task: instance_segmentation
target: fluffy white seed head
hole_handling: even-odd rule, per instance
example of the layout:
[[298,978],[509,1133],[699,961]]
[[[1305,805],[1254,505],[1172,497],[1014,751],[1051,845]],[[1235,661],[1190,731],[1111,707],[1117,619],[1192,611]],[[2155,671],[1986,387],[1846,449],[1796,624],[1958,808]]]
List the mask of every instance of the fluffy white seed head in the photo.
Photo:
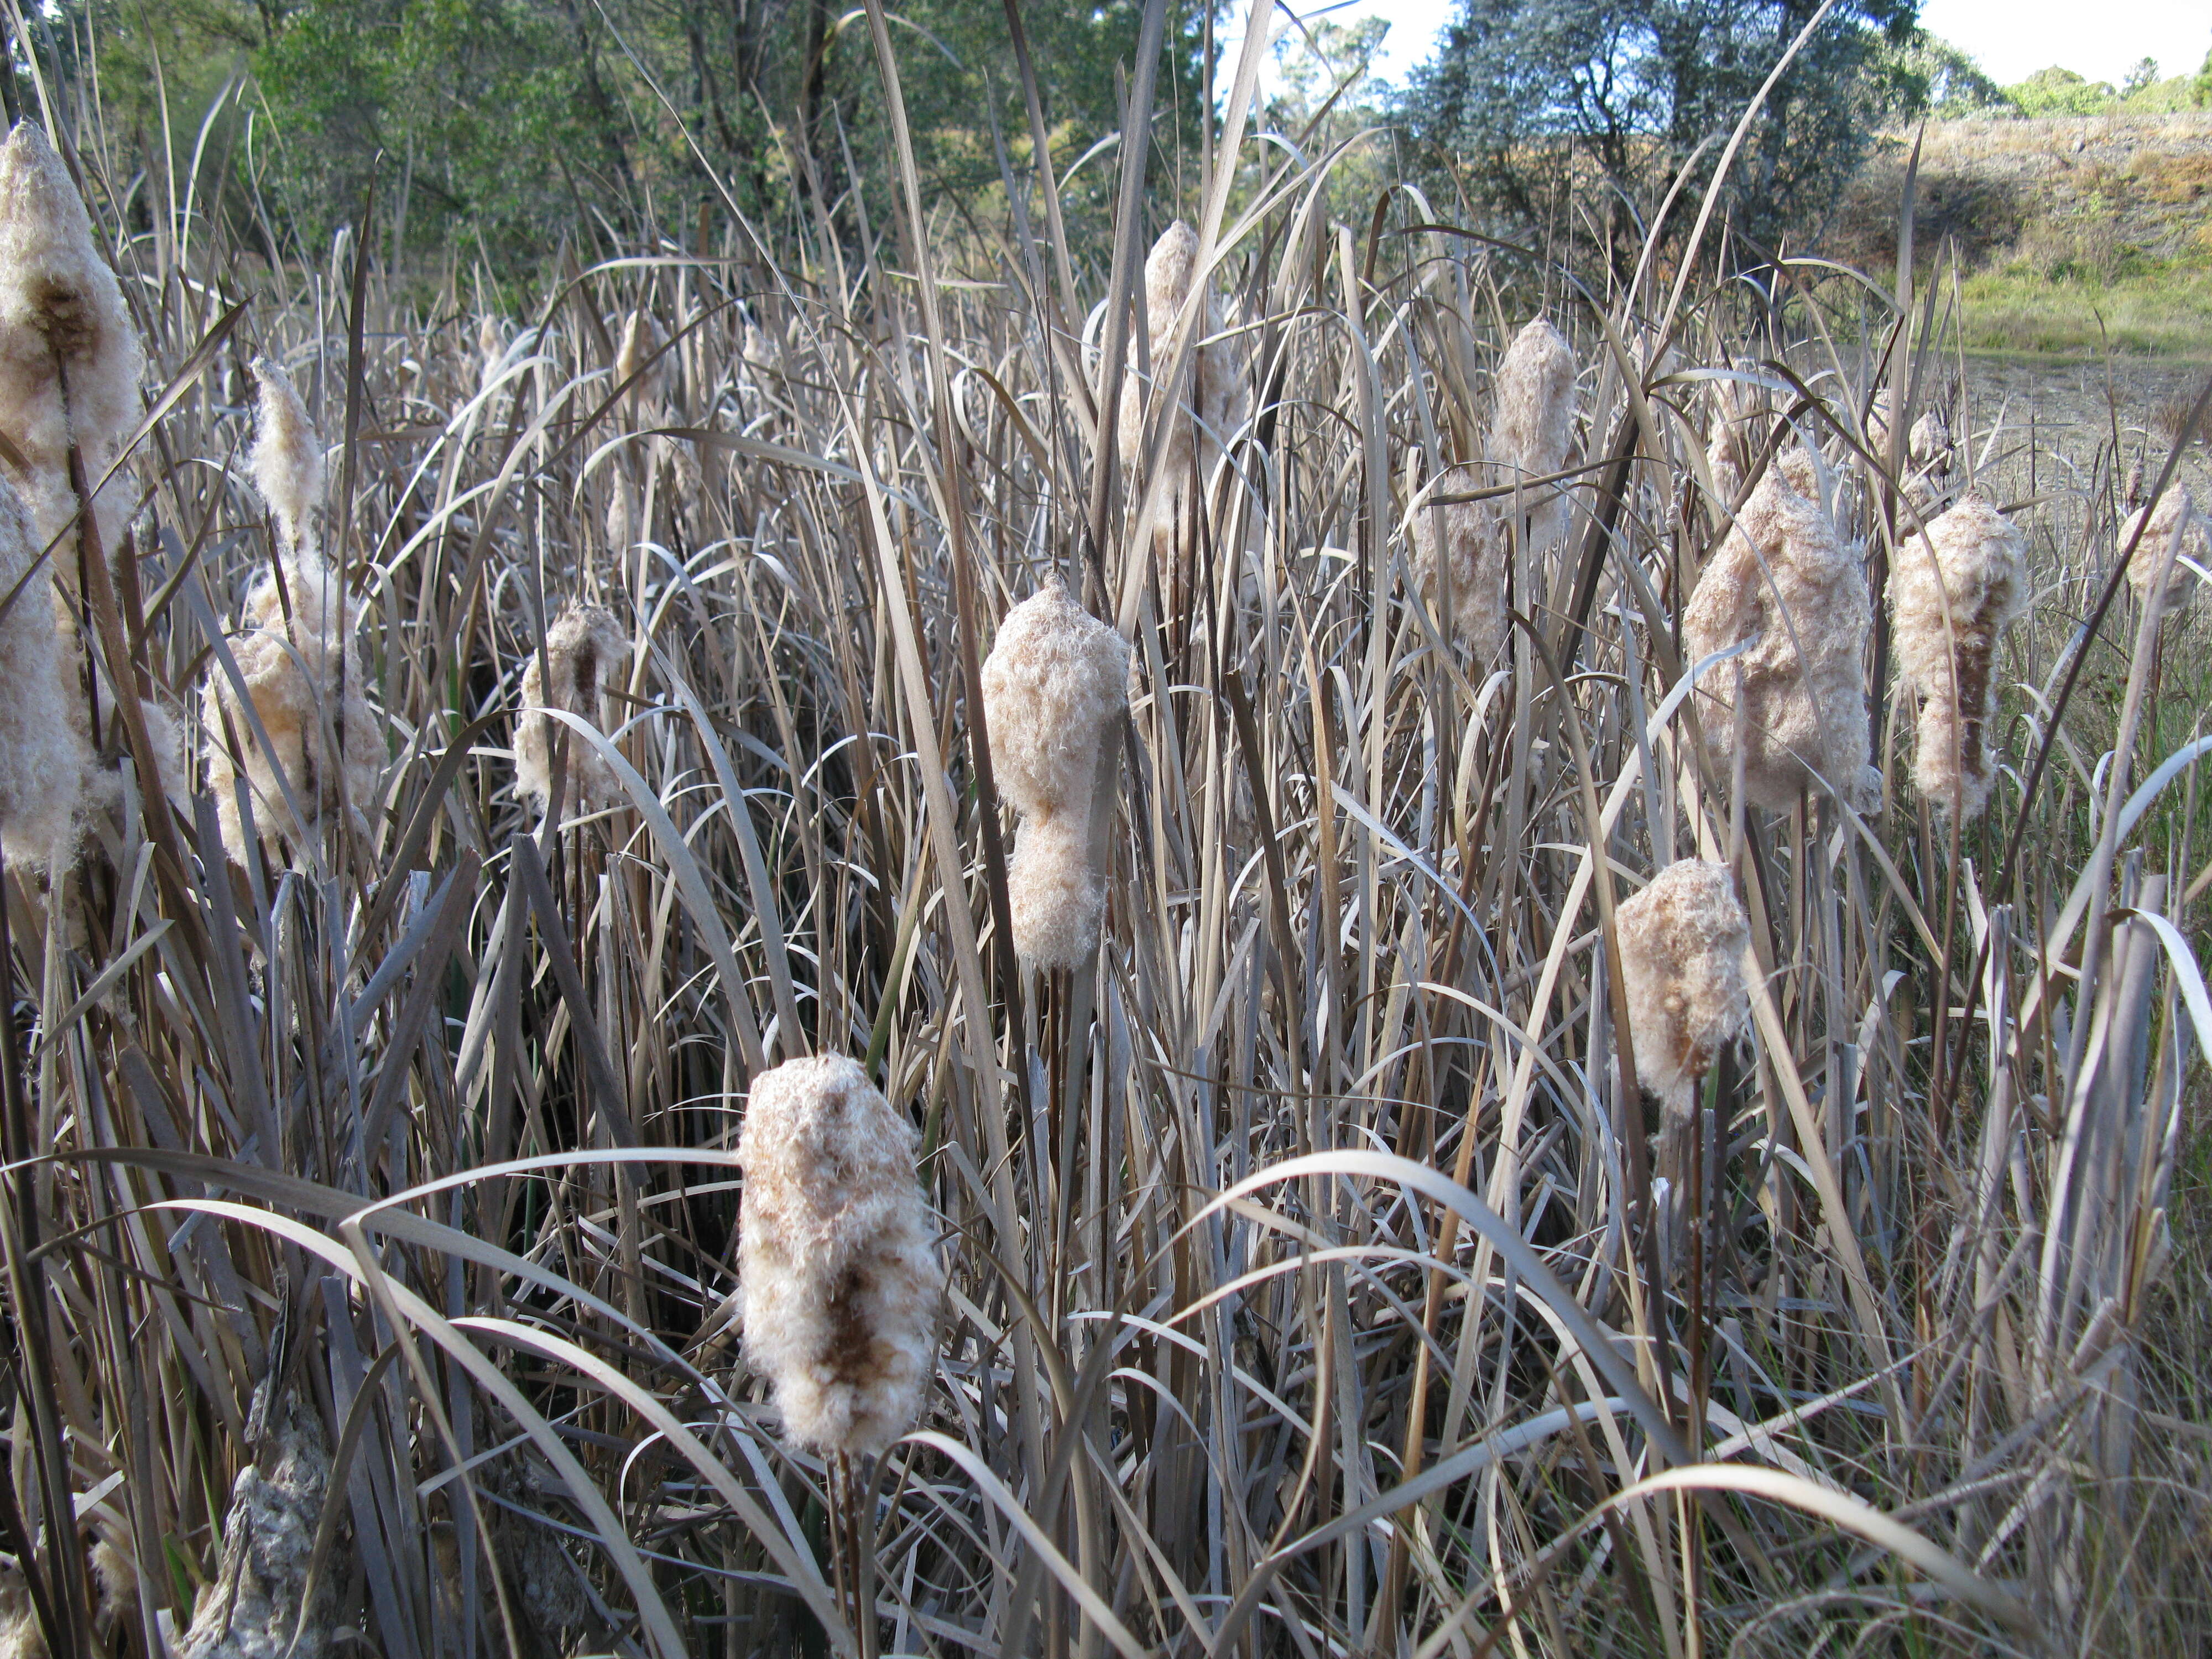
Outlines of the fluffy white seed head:
[[[1493,411],[1487,452],[1503,484],[1545,477],[1565,470],[1571,447],[1577,360],[1565,335],[1548,320],[1540,316],[1526,325],[1509,346],[1496,369]],[[1556,484],[1523,495],[1519,508],[1528,520],[1525,533],[1533,551],[1560,544],[1566,530],[1565,498]],[[1513,509],[1509,500],[1502,510],[1509,516]]]
[[1698,682],[1698,708],[1711,762],[1718,779],[1730,776],[1736,745],[1742,744],[1747,799],[1771,811],[1787,811],[1804,788],[1837,792],[1855,806],[1866,805],[1880,786],[1867,762],[1871,734],[1863,680],[1863,657],[1871,623],[1869,590],[1861,559],[1839,539],[1832,521],[1776,471],[1769,471],[1732,525],[1702,574],[1683,617],[1686,653],[1692,662],[1752,638],[1755,642],[1742,655],[1710,669]]
[[0,621],[0,832],[10,865],[43,866],[58,859],[65,865],[78,838],[77,814],[85,778],[93,763],[75,657],[59,632],[52,577],[43,570],[25,581],[40,550],[28,513],[13,486],[0,478],[0,596],[23,584]]
[[[1412,525],[1414,574],[1425,599],[1441,621],[1442,586],[1439,567],[1448,568],[1451,593],[1451,630],[1479,669],[1488,669],[1504,647],[1506,628],[1509,532],[1492,500],[1454,501],[1417,508]],[[1463,465],[1450,468],[1438,482],[1437,495],[1469,494],[1483,487],[1480,470]]]
[[566,730],[568,737],[564,799],[571,806],[586,810],[619,796],[619,784],[608,763],[578,735],[535,711],[551,707],[580,717],[605,731],[605,695],[628,656],[628,647],[618,621],[611,611],[570,600],[547,631],[543,658],[533,651],[525,667],[521,688],[524,712],[516,734],[517,791],[544,813],[550,804],[552,785],[552,748],[556,733]]
[[318,1659],[329,1651],[335,1632],[333,1586],[345,1577],[344,1564],[326,1559],[316,1577],[316,1599],[301,1619],[313,1544],[329,1481],[330,1461],[322,1426],[308,1409],[295,1404],[281,1409],[282,1423],[273,1426],[260,1462],[239,1473],[224,1528],[221,1565],[215,1581],[201,1589],[189,1627],[175,1645],[179,1659]]
[[[99,485],[139,417],[143,351],[114,274],[100,253],[84,205],[64,166],[40,127],[26,119],[0,145],[0,428],[23,459],[9,475],[29,507],[42,544],[59,535],[78,508],[66,467],[69,446],[77,443],[88,484]],[[131,481],[119,471],[95,493],[94,509],[101,545],[112,559],[121,542],[132,493]],[[66,585],[76,580],[76,532],[56,549],[55,570]]]
[[1687,860],[1671,865],[1617,909],[1615,921],[1637,1070],[1643,1086],[1659,1097],[1669,1119],[1685,1118],[1694,1106],[1695,1091],[1724,1044],[1742,1029],[1747,1012],[1747,994],[1741,962],[1749,939],[1747,920],[1735,896],[1733,876],[1724,865]]
[[246,693],[243,700],[220,664],[210,665],[202,698],[204,769],[216,799],[224,845],[233,860],[246,862],[247,835],[237,794],[242,777],[259,835],[277,841],[297,860],[321,841],[325,821],[342,813],[364,838],[386,754],[382,723],[367,701],[352,638],[358,607],[349,604],[340,577],[319,558],[286,558],[263,574],[246,597],[241,632],[228,642]]
[[[1226,443],[1231,442],[1249,416],[1251,393],[1240,339],[1216,337],[1224,328],[1224,311],[1211,295],[1195,308],[1191,325],[1199,330],[1199,344],[1191,356],[1188,385],[1177,389],[1174,410],[1166,422],[1160,464],[1169,480],[1151,528],[1164,574],[1171,568],[1179,548],[1190,541],[1201,495]],[[1154,402],[1167,394],[1166,380],[1182,337],[1176,319],[1190,295],[1196,271],[1197,237],[1188,224],[1178,219],[1162,234],[1149,253],[1146,265],[1146,353]],[[1138,356],[1133,347],[1117,411],[1118,441],[1123,464],[1134,467],[1142,462],[1148,381],[1139,374]]]
[[672,355],[659,355],[670,338],[657,317],[642,308],[631,311],[626,319],[616,362],[616,385],[629,383],[636,376],[629,395],[633,408],[653,410],[665,402],[671,385]]
[[1036,968],[1076,969],[1090,960],[1097,951],[1104,909],[1104,884],[1091,860],[1087,814],[1056,813],[1031,816],[1023,821],[1008,875],[1013,943],[1021,957]]
[[1111,742],[1127,709],[1128,644],[1117,632],[1081,609],[1056,580],[1007,613],[983,666],[982,681],[994,772],[999,793],[1024,818],[1009,875],[1014,945],[1023,958],[1038,968],[1074,968],[1097,950],[1104,901],[1103,873],[1091,863],[1090,827],[1102,745]]
[[258,385],[256,434],[249,464],[256,488],[276,521],[283,548],[295,554],[313,555],[320,550],[315,520],[324,503],[325,462],[322,443],[289,374],[279,362],[265,356],[256,358],[251,366]]
[[2171,612],[2193,599],[2201,579],[2183,562],[2184,559],[2212,569],[2212,527],[2196,506],[2190,492],[2178,483],[2171,483],[2153,508],[2136,507],[2120,525],[2118,545],[2125,548],[2131,537],[2136,541],[2128,565],[2128,579],[2139,600],[2146,601],[2154,592],[2161,570],[2166,571],[2166,608]]
[[2031,595],[2026,538],[1991,504],[1970,495],[1899,549],[1887,585],[1899,679],[1921,700],[1914,781],[1923,797],[1962,822],[1978,817],[1986,804],[1996,770],[1990,740],[1996,714],[1996,655],[2004,630],[2027,613]]
[[879,1455],[920,1417],[933,1365],[937,1319],[946,1281],[915,1170],[917,1134],[849,1059],[835,1056],[790,1061],[754,1079],[736,1156],[744,1176],[738,1253],[746,1360],[770,1381],[789,1438],[821,1454]]
[[1007,804],[1023,814],[1087,814],[1100,745],[1127,711],[1130,647],[1115,629],[1087,613],[1055,580],[1009,611],[999,629],[981,676],[994,771],[998,790]]
[[500,319],[489,313],[480,319],[477,335],[477,348],[479,362],[479,391],[489,388],[496,380],[507,348],[505,329]]

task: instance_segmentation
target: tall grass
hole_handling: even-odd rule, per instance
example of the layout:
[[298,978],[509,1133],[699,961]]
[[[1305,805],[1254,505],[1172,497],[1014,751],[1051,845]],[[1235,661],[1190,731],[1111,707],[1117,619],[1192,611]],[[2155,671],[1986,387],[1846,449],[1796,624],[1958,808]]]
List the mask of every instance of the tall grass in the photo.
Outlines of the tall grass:
[[[161,386],[127,468],[138,497],[120,615],[90,632],[109,674],[178,708],[236,665],[224,630],[277,548],[247,477],[249,358],[284,362],[335,455],[325,525],[386,759],[375,800],[288,852],[270,818],[234,871],[204,777],[181,808],[141,789],[143,729],[104,732],[127,781],[75,867],[5,872],[7,1480],[0,1485],[14,1652],[161,1651],[236,1586],[240,1472],[329,1463],[295,1614],[297,1651],[1278,1655],[2190,1652],[2211,1598],[2201,1101],[2202,623],[2126,594],[2115,442],[2072,454],[1976,390],[1911,264],[1836,295],[1796,264],[1719,283],[1720,232],[1619,291],[1449,228],[1409,189],[1352,225],[1326,216],[1331,165],[1244,142],[1248,59],[1203,171],[1193,316],[1218,286],[1255,394],[1167,570],[1152,540],[1197,328],[1136,375],[1142,442],[1116,453],[1146,224],[1142,147],[1121,151],[1123,220],[1111,245],[1070,245],[1046,179],[1014,175],[1003,228],[934,219],[913,170],[855,247],[818,216],[577,256],[526,318],[486,320],[469,276],[388,271],[366,234],[266,266],[217,218],[210,157],[157,180],[155,230],[112,242]],[[1706,750],[1680,622],[1696,576],[1792,428],[1822,447],[1815,483],[1879,592],[1924,511],[1863,419],[1886,386],[1899,435],[1942,394],[1971,478],[2032,536],[2035,616],[2001,647],[1991,806],[1962,824],[1911,789],[1911,715],[1879,615],[1864,670],[1884,789],[1864,813],[1813,793],[1768,811]],[[912,1125],[951,1281],[921,1421],[856,1480],[786,1438],[738,1327],[738,1139],[750,1079],[814,1054],[848,1054]],[[1000,617],[1054,580],[1133,647],[1133,690],[1091,795],[1103,939],[1075,969],[1030,971],[1017,953],[981,671]],[[1410,577],[1416,483],[1483,459],[1492,366],[1545,295],[1579,362],[1564,543],[1511,545],[1504,653],[1473,665]],[[1728,867],[1748,915],[1749,1035],[1712,1064],[1690,1114],[1678,1246],[1662,1252],[1613,917],[1657,869],[1691,856]],[[568,603],[605,605],[623,642],[582,714],[547,701],[553,811],[518,797],[514,744],[526,670]],[[1759,435],[1740,489],[1717,495],[1705,452],[1716,378]],[[90,105],[58,133],[112,230],[127,190]],[[118,1608],[87,1572],[93,1543],[136,1565]],[[869,9],[892,110],[894,40]]]

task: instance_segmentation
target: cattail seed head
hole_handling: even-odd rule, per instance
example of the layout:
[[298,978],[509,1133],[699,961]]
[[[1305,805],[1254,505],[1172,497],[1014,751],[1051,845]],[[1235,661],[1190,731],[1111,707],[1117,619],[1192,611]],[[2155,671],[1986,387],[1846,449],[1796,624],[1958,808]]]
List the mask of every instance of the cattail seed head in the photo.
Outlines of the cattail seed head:
[[[97,487],[137,421],[143,365],[142,349],[113,272],[100,253],[85,208],[66,167],[39,125],[20,121],[0,149],[0,428],[25,462],[10,477],[31,512],[41,544],[55,539],[78,508],[66,465],[70,442],[80,448],[88,483]],[[122,542],[131,491],[129,480],[118,475],[97,489],[93,504],[102,546],[112,559]],[[76,580],[76,536],[72,532],[55,552],[56,574],[67,585]]]
[[[1413,572],[1424,599],[1434,611],[1442,604],[1439,562],[1448,559],[1452,604],[1452,632],[1479,668],[1488,668],[1503,648],[1506,629],[1509,532],[1492,500],[1474,500],[1417,507],[1413,522]],[[1462,465],[1450,468],[1438,482],[1437,494],[1465,494],[1482,488],[1480,474],[1477,468]]]
[[850,1059],[834,1056],[790,1061],[754,1079],[736,1154],[743,1176],[738,1260],[747,1361],[771,1382],[788,1437],[820,1454],[878,1455],[918,1419],[933,1367],[936,1321],[947,1283],[914,1169],[918,1137]]
[[1130,646],[1117,632],[1088,615],[1055,580],[1006,614],[981,673],[994,778],[1000,795],[1024,818],[1010,878],[1015,947],[1024,958],[1040,967],[1075,967],[1096,949],[1103,905],[1103,875],[1091,866],[1090,828],[1101,750],[1127,714]]
[[[244,632],[231,649],[271,750],[262,750],[233,686],[218,665],[210,670],[204,700],[207,768],[227,849],[234,860],[245,862],[246,823],[237,798],[238,769],[223,729],[226,717],[244,762],[256,825],[300,854],[319,834],[322,817],[335,811],[358,817],[374,794],[384,754],[380,726],[363,697],[352,647],[352,623],[342,579],[323,558],[319,523],[325,501],[325,463],[321,440],[286,368],[265,355],[251,364],[257,386],[255,440],[248,460],[255,487],[276,522],[278,556],[250,588],[243,609]],[[283,795],[288,783],[310,821],[306,836]],[[338,744],[336,765],[328,751]]]
[[[1487,457],[1500,472],[1495,482],[1504,484],[1550,476],[1566,468],[1571,447],[1577,362],[1566,337],[1547,319],[1539,317],[1527,323],[1507,349],[1497,368]],[[1566,530],[1566,499],[1556,483],[1523,494],[1518,509],[1528,517],[1527,540],[1532,551],[1560,544]],[[1503,509],[1509,516],[1514,507],[1508,498]]]
[[320,550],[314,518],[323,507],[325,473],[323,446],[291,378],[282,364],[266,356],[257,357],[251,365],[258,386],[256,437],[250,456],[250,469],[257,489],[276,521],[283,548],[295,554],[313,555]]
[[1495,405],[1490,434],[1490,458],[1534,477],[1563,470],[1571,447],[1577,362],[1567,337],[1547,319],[1539,316],[1522,327],[1500,360],[1495,377]]
[[1727,866],[1686,859],[1660,872],[1648,886],[1617,908],[1615,921],[1637,1071],[1642,1085],[1660,1099],[1669,1119],[1685,1119],[1693,1108],[1696,1090],[1723,1045],[1741,1031],[1747,1012],[1747,992],[1741,963],[1749,941],[1748,924]]
[[2170,611],[2188,605],[2195,595],[2201,579],[2181,561],[2185,559],[2212,569],[2212,527],[2195,504],[2190,492],[2178,483],[2171,483],[2153,508],[2136,507],[2119,526],[2119,545],[2124,549],[2131,537],[2136,541],[2129,562],[2127,578],[2139,601],[2148,602],[2162,568],[2166,572],[2165,606]]
[[1718,777],[1729,776],[1737,744],[1743,746],[1746,798],[1771,811],[1787,811],[1803,788],[1833,791],[1857,806],[1878,795],[1879,778],[1866,763],[1871,736],[1862,665],[1871,622],[1869,591],[1862,561],[1842,543],[1827,515],[1790,486],[1778,468],[1760,481],[1707,565],[1684,613],[1684,639],[1692,662],[1752,639],[1748,651],[1708,671],[1698,683],[1698,713],[1710,760]]
[[496,380],[506,355],[507,344],[504,326],[499,318],[488,313],[480,319],[476,343],[479,363],[479,392],[489,388]]
[[1130,646],[1115,630],[1091,616],[1054,580],[1006,613],[981,672],[996,786],[1008,804],[1024,815],[1087,811],[1100,741],[1127,711]]
[[1995,775],[1989,735],[1996,716],[1996,656],[2004,630],[2027,612],[2031,596],[2026,538],[1987,501],[1970,495],[1899,550],[1887,584],[1899,678],[1921,698],[1914,777],[1922,796],[1959,821],[1972,820],[1984,810]]
[[[321,839],[325,820],[343,814],[363,836],[386,757],[382,723],[367,702],[351,636],[356,617],[337,574],[318,557],[286,557],[263,573],[249,592],[243,611],[244,629],[228,643],[246,693],[244,702],[220,664],[211,665],[203,694],[204,764],[216,799],[224,845],[233,860],[246,863],[247,837],[236,791],[242,774],[259,833],[275,838],[298,859]],[[268,740],[264,745],[246,711],[249,704]],[[286,799],[287,787],[307,822],[302,826]]]
[[665,328],[653,313],[641,308],[632,310],[626,318],[617,354],[615,373],[617,386],[633,382],[629,395],[633,409],[654,410],[666,401],[672,378],[671,356],[660,353],[670,339]]
[[[1160,465],[1170,479],[1152,527],[1154,545],[1164,573],[1172,568],[1179,543],[1188,540],[1204,488],[1222,451],[1249,416],[1250,391],[1237,340],[1214,338],[1223,329],[1223,312],[1210,296],[1196,308],[1188,326],[1197,329],[1200,343],[1192,354],[1188,388],[1170,388],[1165,380],[1183,337],[1176,324],[1195,280],[1198,246],[1195,231],[1180,218],[1162,233],[1148,254],[1145,270],[1146,353],[1155,403],[1175,391],[1177,404],[1166,420]],[[1119,449],[1124,463],[1133,467],[1142,462],[1147,387],[1133,349],[1117,412]]]
[[222,1562],[216,1580],[201,1589],[190,1626],[176,1643],[177,1659],[318,1659],[329,1650],[334,1632],[334,1584],[345,1577],[343,1564],[326,1560],[316,1576],[315,1603],[301,1616],[314,1540],[328,1486],[331,1463],[322,1425],[307,1407],[295,1401],[283,1407],[258,1462],[239,1472],[223,1532]]
[[[525,665],[521,687],[523,710],[516,738],[517,788],[542,814],[550,804],[552,787],[552,750],[557,723],[534,711],[551,707],[580,717],[603,731],[606,729],[605,695],[628,656],[628,645],[618,621],[609,609],[569,601],[546,632],[543,658],[533,651]],[[610,766],[586,742],[568,731],[566,800],[586,808],[618,797],[621,789]]]
[[52,577],[43,570],[25,581],[40,550],[29,514],[14,487],[0,477],[0,596],[23,583],[12,605],[0,617],[0,832],[9,863],[43,867],[57,859],[65,865],[77,839],[77,810],[92,758],[73,653],[66,652],[58,627]]
[[1088,814],[1050,813],[1030,816],[1021,823],[1016,850],[1007,872],[1013,937],[1021,957],[1040,969],[1077,969],[1097,951],[1104,907],[1104,884],[1091,861]]

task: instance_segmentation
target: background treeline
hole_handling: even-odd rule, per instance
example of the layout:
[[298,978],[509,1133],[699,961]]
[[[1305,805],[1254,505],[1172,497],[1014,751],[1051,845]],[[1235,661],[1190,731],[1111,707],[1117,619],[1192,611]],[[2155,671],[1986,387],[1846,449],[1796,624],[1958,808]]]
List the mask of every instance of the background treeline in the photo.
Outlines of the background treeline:
[[[158,213],[153,193],[211,158],[221,162],[233,212],[264,219],[260,237],[315,246],[358,216],[374,173],[380,229],[395,252],[453,251],[503,276],[535,275],[565,242],[629,246],[667,238],[690,247],[702,223],[775,228],[786,214],[825,212],[841,237],[863,239],[890,224],[890,196],[850,185],[884,183],[893,166],[890,133],[862,15],[830,0],[94,0],[32,25],[69,38],[33,44],[96,85],[118,148],[149,173],[125,216],[144,225]],[[918,161],[953,215],[1033,162],[1030,117],[1003,0],[912,0],[896,9]],[[1137,52],[1143,7],[1131,0],[1023,7],[1022,22],[1055,169],[1067,171],[1118,125],[1118,94]],[[1189,153],[1202,94],[1207,21],[1203,7],[1178,7],[1163,42],[1154,129],[1170,154]],[[1076,210],[1100,194],[1109,168],[1079,167],[1065,196]],[[185,112],[214,112],[202,134],[174,127]]]
[[[105,184],[118,221],[143,235],[184,199],[225,214],[236,246],[281,262],[321,255],[342,225],[359,224],[374,179],[374,253],[398,267],[460,269],[527,289],[567,251],[582,265],[652,247],[759,257],[825,232],[850,255],[889,231],[895,157],[861,15],[832,0],[68,0],[14,26],[19,102],[33,97],[30,57],[52,67],[49,96],[98,103],[120,171]],[[2212,69],[2166,78],[2147,61],[2118,89],[2055,67],[2009,88],[1918,25],[1916,1],[1710,0],[1465,0],[1434,55],[1398,85],[1370,74],[1385,25],[1276,14],[1276,65],[1261,118],[1275,149],[1316,161],[1337,213],[1363,222],[1381,194],[1411,183],[1438,215],[1580,261],[1589,249],[1621,280],[1650,234],[1663,254],[1690,227],[1663,222],[1668,186],[1696,202],[1758,91],[1805,34],[1747,126],[1720,204],[1738,259],[1831,238],[1848,187],[1885,128],[1927,116],[2146,112],[2212,104]],[[1067,6],[1005,0],[912,0],[894,9],[908,106],[939,241],[951,249],[972,229],[988,263],[1011,211],[1036,207],[1040,130],[1078,258],[1104,245],[1122,110],[1140,43],[1139,0]],[[1155,67],[1153,209],[1189,211],[1206,165],[1200,132],[1244,9],[1215,0],[1172,4]]]
[[[118,179],[119,217],[143,234],[160,219],[165,192],[210,194],[232,217],[239,245],[285,258],[325,247],[339,226],[359,222],[373,175],[380,255],[459,255],[465,267],[528,282],[566,245],[587,255],[665,244],[696,250],[743,219],[753,234],[775,234],[797,215],[854,249],[890,224],[891,141],[859,12],[830,0],[73,0],[30,17],[28,45],[79,97],[96,87],[112,154],[129,159],[137,181]],[[1441,210],[1571,251],[1595,233],[1616,251],[1633,248],[1668,182],[1692,158],[1708,177],[1738,114],[1818,9],[1818,0],[1470,0],[1431,62],[1394,87],[1369,77],[1380,24],[1277,16],[1283,35],[1266,119],[1278,143],[1318,157],[1369,134],[1330,167],[1328,188],[1352,199],[1413,180]],[[999,224],[1036,178],[1033,134],[1040,124],[1078,249],[1098,245],[1144,9],[1135,0],[1010,6],[1006,0],[914,0],[897,7],[905,96],[939,230]],[[1956,67],[1920,62],[1915,0],[1841,0],[1780,78],[1750,133],[1727,204],[1735,223],[1761,241],[1786,234],[1850,176],[1879,122],[1955,95]],[[1204,165],[1200,117],[1225,70],[1217,36],[1243,27],[1243,9],[1204,0],[1171,7],[1155,74],[1158,205],[1195,200]],[[1024,46],[1038,108],[1024,94]]]

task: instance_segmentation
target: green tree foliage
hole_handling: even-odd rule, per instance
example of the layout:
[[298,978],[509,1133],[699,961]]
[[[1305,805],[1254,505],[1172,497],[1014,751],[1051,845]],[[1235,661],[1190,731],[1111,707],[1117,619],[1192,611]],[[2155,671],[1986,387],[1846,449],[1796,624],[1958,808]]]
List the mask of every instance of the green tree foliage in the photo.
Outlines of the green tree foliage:
[[1885,40],[1876,50],[1882,69],[1875,84],[1887,96],[1883,115],[1901,119],[1923,112],[1939,119],[2013,115],[2018,112],[2006,91],[1966,52],[1940,37],[1917,28],[1902,45]]
[[[758,222],[821,207],[839,234],[852,237],[890,223],[895,159],[865,14],[843,0],[88,0],[71,9],[104,60],[103,88],[124,82],[149,155],[165,92],[171,118],[190,131],[228,76],[247,77],[241,102],[256,111],[259,184],[304,245],[356,217],[374,172],[382,227],[419,252],[457,243],[502,272],[529,271],[566,240],[635,242],[653,235],[688,237],[703,207],[719,222],[728,204]],[[938,204],[957,210],[1028,169],[1034,146],[1003,0],[893,0],[892,33],[919,163]],[[1120,125],[1117,86],[1133,65],[1142,0],[1064,6],[1030,0],[1021,7],[1054,161],[1062,169]],[[1178,163],[1194,155],[1202,91],[1205,7],[1187,7],[1163,46],[1154,127],[1164,189],[1195,185]],[[1092,167],[1073,191],[1078,204],[1110,185],[1110,167]],[[171,67],[166,85],[150,72],[156,57]]]
[[[1743,110],[1817,8],[1817,0],[1467,0],[1437,58],[1414,76],[1403,107],[1413,131],[1447,163],[1476,205],[1500,211],[1540,234],[1566,234],[1571,199],[1608,204],[1605,234],[1618,264],[1630,260],[1669,181],[1696,155],[1692,179],[1702,185]],[[1832,199],[1866,150],[1875,119],[1899,100],[1898,79],[1882,49],[1910,39],[1917,0],[1844,0],[1779,80],[1730,172],[1726,198],[1735,224],[1754,239],[1773,239]]]
[[2110,82],[2091,82],[2077,72],[2053,65],[2008,88],[2008,94],[2023,114],[2032,117],[2097,115],[2111,111],[2118,95]]

